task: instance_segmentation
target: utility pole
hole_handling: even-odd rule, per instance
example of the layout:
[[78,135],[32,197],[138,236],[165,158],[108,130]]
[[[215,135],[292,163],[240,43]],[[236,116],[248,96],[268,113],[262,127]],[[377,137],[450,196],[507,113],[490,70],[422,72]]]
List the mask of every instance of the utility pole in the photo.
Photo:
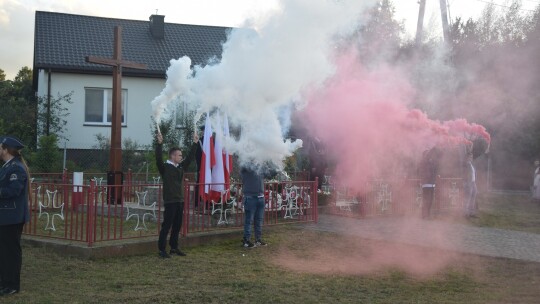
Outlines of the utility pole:
[[420,0],[419,3],[419,10],[417,26],[416,37],[416,45],[419,46],[422,40],[423,28],[423,22],[425,11],[426,0]]
[[450,38],[449,25],[447,7],[447,0],[440,0],[441,17],[442,23],[444,41],[447,43],[451,43]]

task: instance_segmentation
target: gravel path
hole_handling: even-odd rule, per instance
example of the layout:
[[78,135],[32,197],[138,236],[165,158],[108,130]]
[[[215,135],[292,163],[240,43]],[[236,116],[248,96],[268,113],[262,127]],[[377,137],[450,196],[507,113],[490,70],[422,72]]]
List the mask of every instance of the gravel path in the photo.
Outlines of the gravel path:
[[487,256],[508,258],[536,262],[540,262],[540,234],[491,228],[475,227],[462,224],[451,223],[434,220],[428,220],[400,218],[381,218],[357,219],[324,214],[319,214],[319,223],[305,226],[313,230],[333,232],[362,238],[396,242]]

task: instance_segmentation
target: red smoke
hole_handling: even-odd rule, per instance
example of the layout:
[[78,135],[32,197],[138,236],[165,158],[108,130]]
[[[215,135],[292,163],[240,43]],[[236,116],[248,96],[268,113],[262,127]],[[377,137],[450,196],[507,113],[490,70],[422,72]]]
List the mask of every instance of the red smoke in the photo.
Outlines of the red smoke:
[[349,237],[337,243],[333,242],[319,244],[314,248],[307,246],[300,252],[295,252],[281,247],[271,260],[275,265],[295,271],[319,274],[365,275],[371,275],[394,269],[400,270],[419,279],[428,278],[442,271],[451,263],[460,263],[460,255],[454,252],[416,246],[412,246],[395,243],[388,243],[357,239]]
[[455,119],[457,120],[447,121],[443,124],[448,127],[451,133],[457,136],[461,136],[467,139],[472,140],[479,138],[484,139],[489,145],[491,141],[491,137],[490,135],[483,126],[473,123],[469,124],[465,119]]
[[362,65],[354,53],[351,52],[337,59],[337,70],[335,76],[327,82],[324,88],[306,94],[308,103],[301,116],[311,135],[316,136],[326,143],[329,156],[335,165],[335,170],[333,174],[341,185],[357,190],[368,180],[374,178],[388,178],[397,175],[411,175],[402,169],[415,163],[420,157],[423,151],[436,145],[443,146],[459,144],[471,144],[472,139],[483,138],[489,143],[490,137],[483,126],[470,124],[464,119],[442,122],[430,119],[420,110],[407,108],[412,103],[416,92],[408,80],[405,72],[396,67],[378,66],[373,70]]

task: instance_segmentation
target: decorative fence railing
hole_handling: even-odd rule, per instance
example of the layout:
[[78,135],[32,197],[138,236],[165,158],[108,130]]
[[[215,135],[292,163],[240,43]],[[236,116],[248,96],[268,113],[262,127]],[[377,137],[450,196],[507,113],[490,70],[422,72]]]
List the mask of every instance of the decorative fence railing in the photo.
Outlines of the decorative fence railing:
[[[162,185],[159,180],[154,183],[138,183],[130,179],[124,180],[124,184],[120,186],[107,185],[102,176],[96,176],[80,185],[59,182],[36,182],[40,179],[46,181],[50,181],[42,176],[35,178],[31,184],[30,221],[24,228],[25,235],[62,239],[85,243],[89,246],[99,242],[154,236],[158,236],[163,212],[162,197]],[[243,224],[242,184],[234,184],[217,199],[198,203],[196,191],[200,185],[193,182],[186,181],[184,190],[185,198],[182,235],[186,236],[191,233],[213,231],[223,229],[241,229]],[[273,225],[287,223],[317,221],[317,196],[315,182],[272,182],[265,184],[265,214],[264,225]],[[61,174],[49,180],[61,181]],[[64,175],[64,181],[71,181]]]
[[[242,228],[244,221],[243,215],[244,211],[243,201],[242,184],[236,183],[230,185],[230,189],[221,192],[221,199],[209,200],[204,201],[197,199],[196,191],[202,184],[188,183],[185,193],[185,202],[190,202],[184,206],[185,214],[184,234],[232,228]],[[317,192],[316,181],[289,181],[285,182],[266,182],[264,198],[265,204],[264,225],[274,225],[301,222],[317,221],[318,216],[317,205]],[[219,184],[209,184],[209,189],[213,186],[219,186]]]
[[[69,172],[68,170],[65,170],[61,173],[31,173],[32,181],[37,183],[40,182],[42,183],[73,184],[73,172]],[[146,173],[134,173],[130,170],[123,173],[124,182],[128,184],[145,184],[160,183],[160,175],[156,173],[152,174]],[[84,173],[85,181],[89,183],[91,180],[95,180],[99,183],[107,184],[107,173],[102,172],[100,173]],[[185,172],[185,178],[189,180],[194,179],[195,173],[189,172]]]
[[[328,186],[326,193],[331,196],[329,200],[329,212],[333,214],[356,217],[364,217],[382,215],[420,215],[422,207],[422,189],[420,180],[416,179],[403,179],[399,180],[373,180],[366,183],[361,192],[352,193],[349,189],[341,188],[337,185]],[[431,213],[438,213],[451,210],[461,210],[463,207],[463,183],[461,178],[437,178],[433,203],[431,209]]]

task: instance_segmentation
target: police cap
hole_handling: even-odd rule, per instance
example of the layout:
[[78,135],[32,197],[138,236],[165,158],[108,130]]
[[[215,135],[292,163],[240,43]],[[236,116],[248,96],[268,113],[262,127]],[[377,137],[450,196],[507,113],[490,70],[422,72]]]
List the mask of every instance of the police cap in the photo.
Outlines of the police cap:
[[13,136],[3,136],[5,137],[0,137],[0,143],[4,146],[6,146],[14,148],[18,150],[24,148],[24,144],[17,138]]

